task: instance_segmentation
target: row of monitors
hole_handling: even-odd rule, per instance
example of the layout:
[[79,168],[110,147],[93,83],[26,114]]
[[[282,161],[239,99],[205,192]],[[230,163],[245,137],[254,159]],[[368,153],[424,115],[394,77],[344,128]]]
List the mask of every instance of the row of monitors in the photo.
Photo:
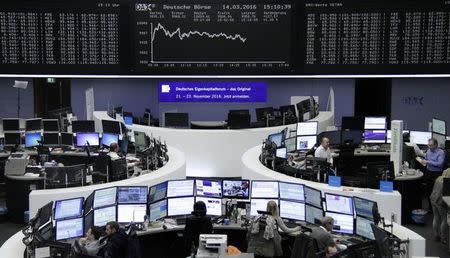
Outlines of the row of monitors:
[[11,146],[24,144],[28,148],[34,147],[38,146],[41,141],[44,146],[52,147],[63,146],[71,146],[84,147],[89,143],[89,146],[100,146],[100,144],[106,146],[110,146],[112,142],[119,143],[119,135],[115,134],[103,133],[100,138],[100,133],[76,133],[75,142],[74,141],[74,133],[63,133],[54,132],[50,133],[46,132],[43,133],[39,132],[26,132],[25,134],[24,141],[22,141],[21,133],[15,132],[16,133],[9,132],[4,134],[4,146]]

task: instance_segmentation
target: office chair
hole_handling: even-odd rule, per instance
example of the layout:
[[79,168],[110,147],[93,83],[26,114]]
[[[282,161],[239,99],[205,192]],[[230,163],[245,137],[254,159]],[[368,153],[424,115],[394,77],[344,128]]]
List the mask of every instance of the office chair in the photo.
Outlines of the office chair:
[[316,240],[308,235],[302,233],[296,237],[294,244],[292,249],[291,258],[315,258],[317,252],[318,254],[319,250]]
[[109,156],[105,154],[100,154],[95,160],[94,166],[94,170],[92,174],[93,179],[93,183],[100,183],[109,182],[110,167],[111,159]]
[[67,178],[66,186],[69,187],[81,186],[85,185],[86,171],[86,167],[84,164],[82,164],[78,165],[65,167],[65,172],[67,176],[66,178]]
[[128,178],[128,172],[126,158],[120,158],[122,159],[112,160],[111,161],[110,172],[109,177],[110,181],[115,181],[122,180]]
[[64,188],[66,185],[66,175],[64,172],[64,167],[45,167],[45,189],[47,189]]

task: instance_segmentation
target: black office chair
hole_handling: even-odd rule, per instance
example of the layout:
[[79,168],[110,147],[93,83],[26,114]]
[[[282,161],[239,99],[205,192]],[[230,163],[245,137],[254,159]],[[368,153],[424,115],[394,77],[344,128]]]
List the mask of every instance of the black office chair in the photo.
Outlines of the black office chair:
[[47,189],[64,188],[66,185],[66,176],[64,172],[64,167],[45,167],[45,188]]
[[97,157],[96,157],[94,165],[94,170],[92,174],[93,179],[93,183],[102,183],[109,182],[110,167],[111,159],[109,156],[110,155],[102,154]]
[[70,166],[66,166],[65,168],[65,172],[67,175],[67,182],[66,186],[69,187],[82,186],[86,184],[85,180],[86,176],[86,167],[83,163],[78,165]]
[[120,158],[122,159],[112,160],[111,159],[111,163],[109,177],[110,180],[108,181],[115,181],[122,180],[128,178],[128,172],[126,158]]
[[302,233],[296,237],[292,250],[291,254],[291,258],[315,258],[317,252],[318,254],[319,250],[316,240],[308,235]]

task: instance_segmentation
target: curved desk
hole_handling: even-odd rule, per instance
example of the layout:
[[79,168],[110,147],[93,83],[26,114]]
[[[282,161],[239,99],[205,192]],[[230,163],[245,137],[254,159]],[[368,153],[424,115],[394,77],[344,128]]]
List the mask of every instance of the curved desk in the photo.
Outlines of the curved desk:
[[186,163],[184,154],[174,147],[168,146],[169,161],[161,168],[155,171],[135,177],[124,180],[101,184],[78,187],[43,190],[36,190],[31,192],[29,198],[30,214],[30,218],[32,218],[40,207],[44,206],[47,202],[63,199],[74,198],[83,196],[86,197],[95,190],[115,186],[151,186],[168,180],[179,179],[184,179],[186,176]]
[[[210,177],[224,177],[241,176],[242,166],[240,160],[245,151],[254,146],[260,144],[271,134],[280,132],[287,127],[291,130],[296,130],[296,123],[291,125],[272,127],[234,130],[230,129],[217,130],[187,129],[179,129],[155,127],[140,125],[136,125],[126,126],[131,130],[144,132],[154,137],[166,140],[168,144],[177,148],[186,154],[186,166],[187,176]],[[318,121],[319,133],[326,130],[327,126],[334,125],[334,116],[332,112],[323,111],[315,118],[310,121]],[[104,111],[94,111],[94,117],[97,131],[101,132],[101,120],[114,120]]]

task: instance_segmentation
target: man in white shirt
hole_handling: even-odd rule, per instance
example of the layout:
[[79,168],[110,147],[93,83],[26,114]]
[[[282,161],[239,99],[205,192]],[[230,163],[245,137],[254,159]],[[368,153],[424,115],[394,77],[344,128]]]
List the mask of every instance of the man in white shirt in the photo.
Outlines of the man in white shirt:
[[326,158],[328,163],[333,164],[333,160],[329,146],[329,140],[327,137],[323,137],[321,141],[321,145],[315,150],[314,156],[317,158]]
[[110,156],[111,160],[116,160],[121,158],[118,153],[119,149],[119,144],[114,142],[110,144],[110,151],[108,152],[108,156]]

